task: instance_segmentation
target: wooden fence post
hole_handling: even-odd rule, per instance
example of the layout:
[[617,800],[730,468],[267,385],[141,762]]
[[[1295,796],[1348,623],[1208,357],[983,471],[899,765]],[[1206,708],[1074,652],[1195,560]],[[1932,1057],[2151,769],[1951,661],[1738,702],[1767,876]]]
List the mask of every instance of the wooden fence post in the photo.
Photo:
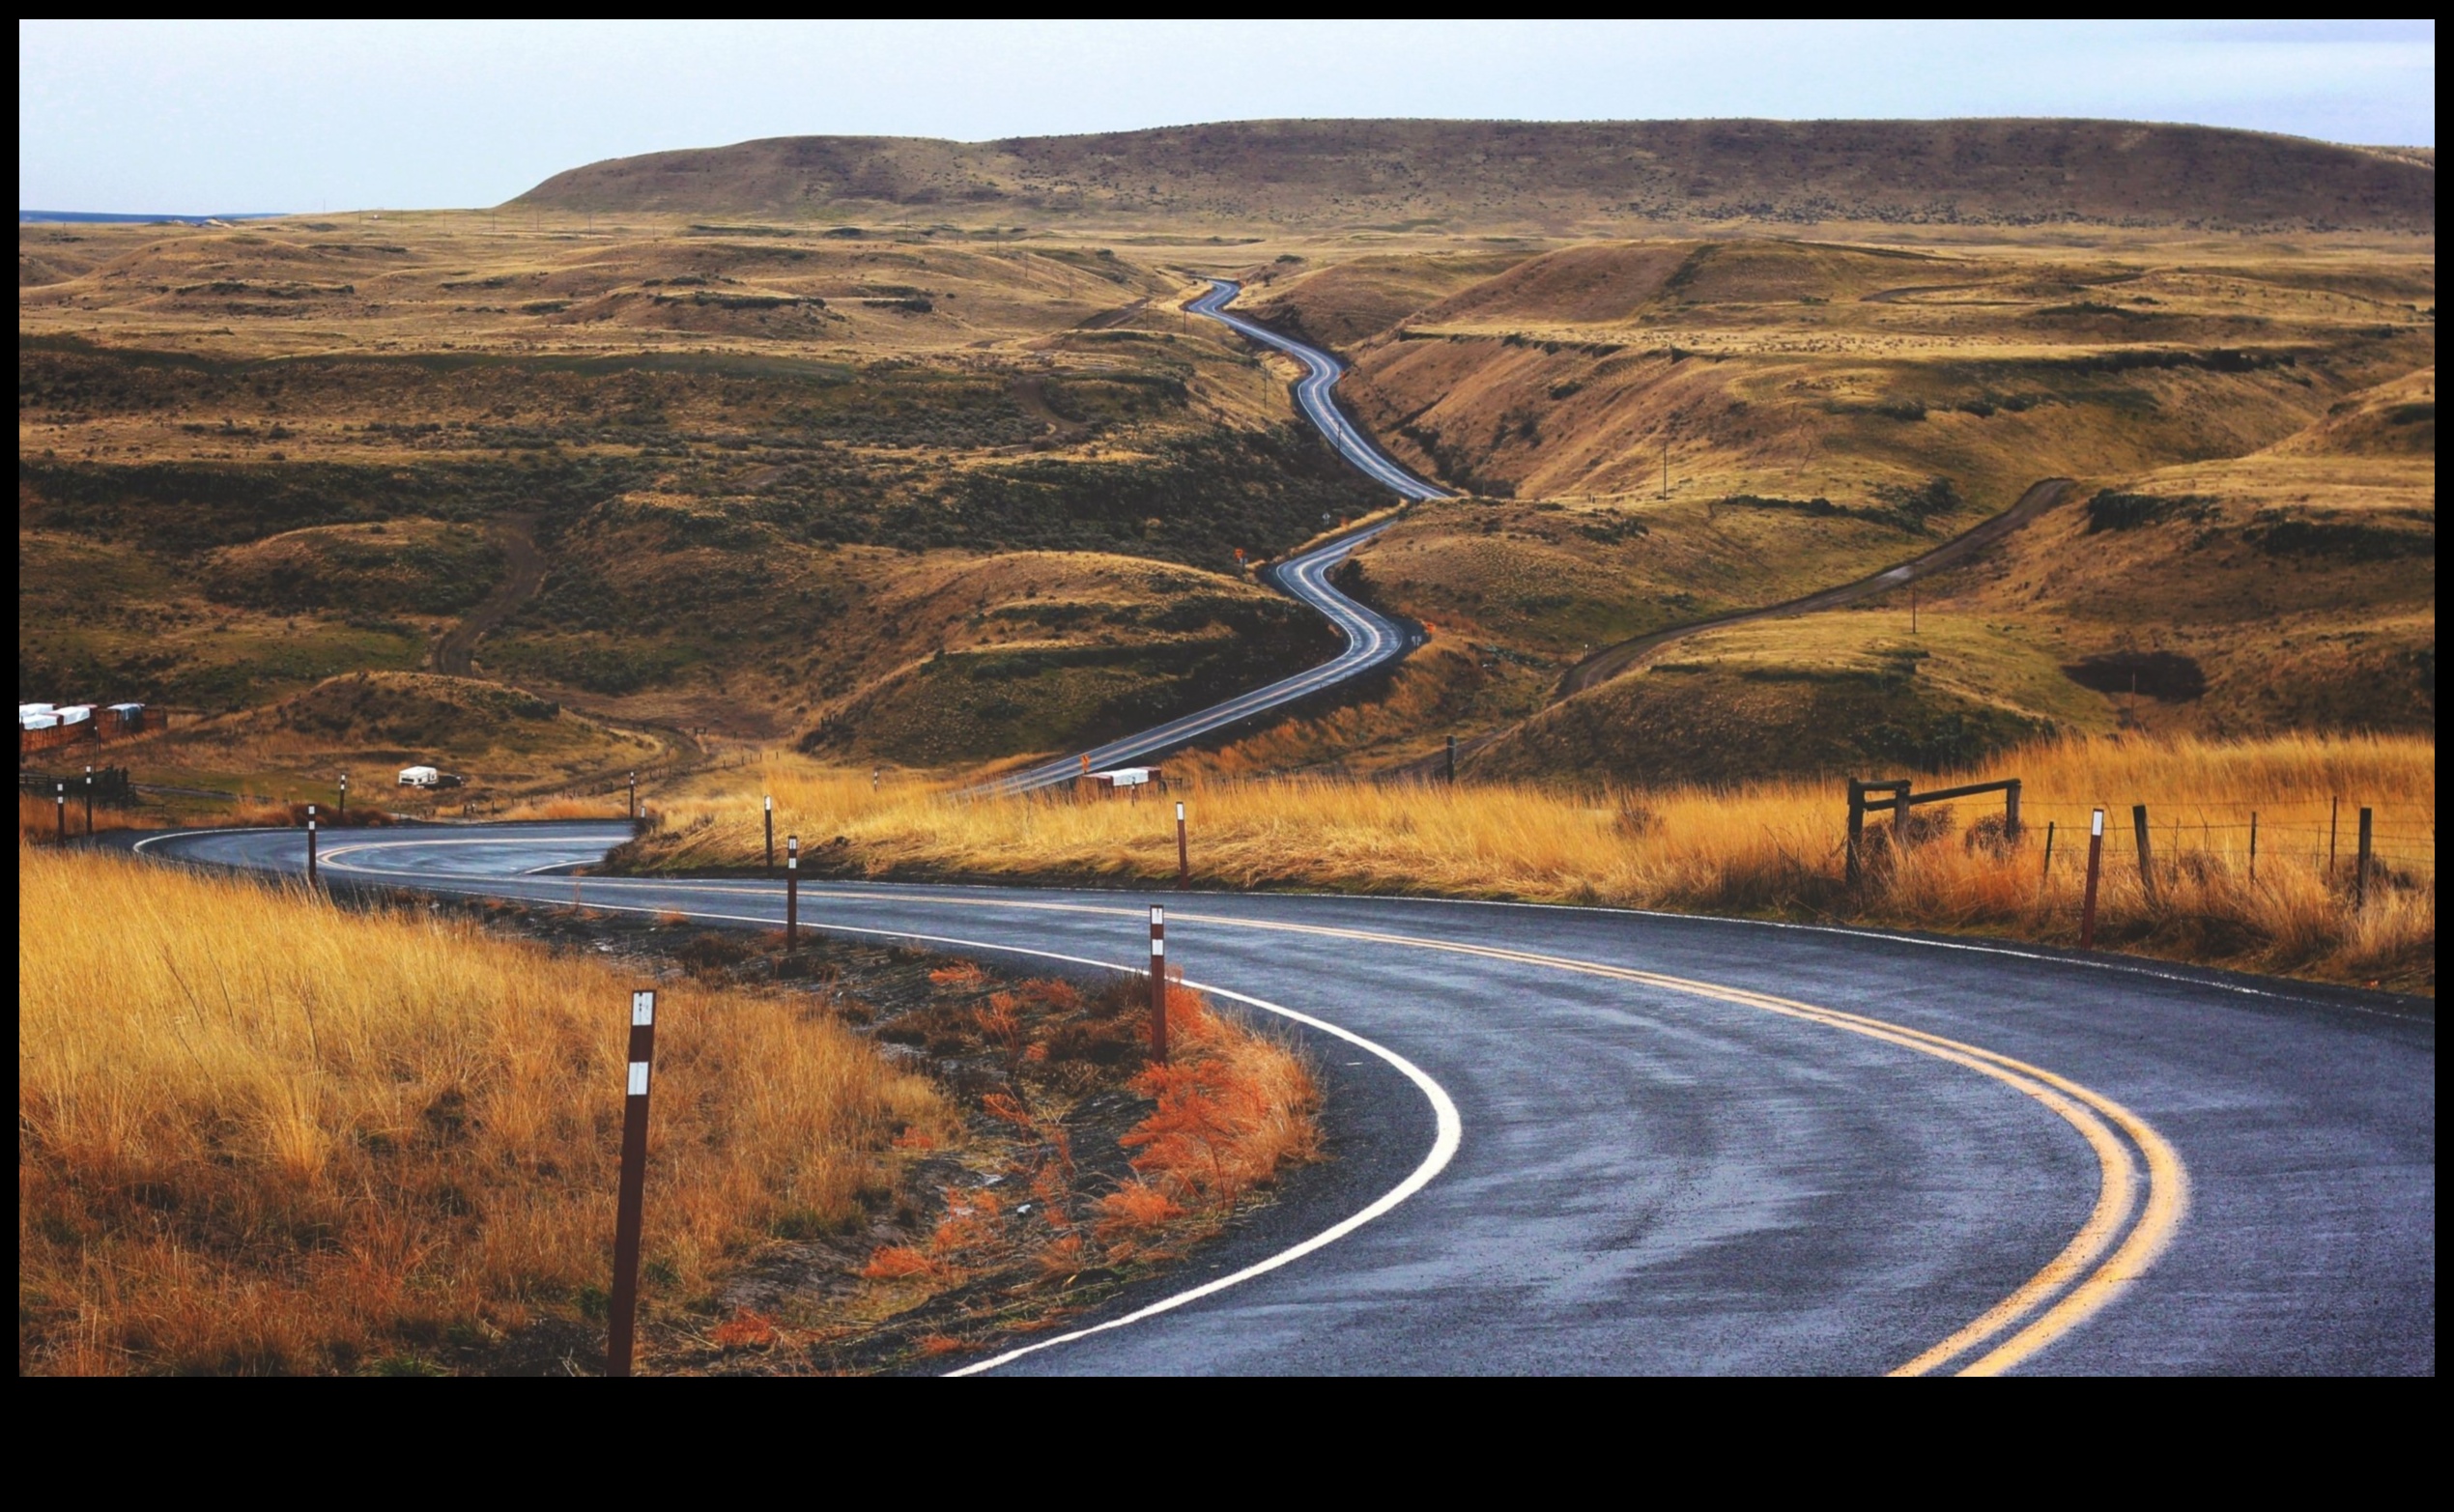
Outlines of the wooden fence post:
[[1860,885],[1862,878],[1862,845],[1865,820],[1866,784],[1852,778],[1848,783],[1848,806],[1844,874],[1846,884],[1853,889]]
[[2138,865],[2144,892],[2151,905],[2158,902],[2158,890],[2153,867],[2148,810],[2146,804],[2133,805],[2133,821]]
[[2357,853],[2355,865],[2355,912],[2364,909],[2373,849],[2373,809],[2366,807],[2358,809],[2358,825]]
[[2009,780],[2006,787],[2005,823],[2006,839],[2016,842],[2021,832],[2021,804],[2022,786],[2020,779]]
[[2057,821],[2049,820],[2043,847],[2043,859],[2040,870],[2040,880],[2049,883]]

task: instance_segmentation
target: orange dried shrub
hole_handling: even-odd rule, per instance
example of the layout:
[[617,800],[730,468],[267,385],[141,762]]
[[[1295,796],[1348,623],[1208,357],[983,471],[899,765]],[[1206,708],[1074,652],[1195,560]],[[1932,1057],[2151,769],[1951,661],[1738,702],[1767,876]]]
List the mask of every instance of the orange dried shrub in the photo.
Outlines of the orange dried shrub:
[[939,1269],[938,1262],[917,1249],[906,1246],[882,1246],[874,1252],[870,1262],[860,1273],[867,1279],[888,1281],[904,1280],[935,1274]]
[[737,1309],[733,1317],[719,1325],[710,1334],[711,1341],[722,1348],[764,1348],[777,1343],[778,1333],[773,1318],[745,1308]]
[[943,1334],[929,1334],[919,1339],[920,1353],[925,1356],[934,1357],[959,1352],[968,1347],[961,1339]]
[[1061,1281],[1069,1279],[1084,1268],[1086,1248],[1083,1239],[1077,1235],[1067,1235],[1051,1241],[1037,1252],[1033,1260],[1046,1279]]
[[1130,1239],[1184,1215],[1184,1210],[1164,1191],[1144,1182],[1124,1185],[1100,1200],[1098,1206],[1101,1218],[1095,1230],[1096,1237],[1108,1243]]
[[1001,991],[991,995],[985,1004],[975,1011],[975,1019],[984,1039],[1005,1053],[1010,1060],[1018,1060],[1024,1052],[1026,1032],[1015,994]]
[[1319,1091],[1308,1070],[1292,1047],[1224,1021],[1193,990],[1171,984],[1166,1002],[1171,1048],[1170,1063],[1147,1069],[1131,1085],[1157,1102],[1156,1109],[1122,1140],[1137,1153],[1131,1163],[1146,1182],[1179,1201],[1221,1209],[1273,1177],[1282,1165],[1317,1157]]
[[960,989],[972,989],[984,985],[987,980],[985,972],[975,963],[962,962],[948,967],[932,970],[928,975],[931,983],[940,986]]

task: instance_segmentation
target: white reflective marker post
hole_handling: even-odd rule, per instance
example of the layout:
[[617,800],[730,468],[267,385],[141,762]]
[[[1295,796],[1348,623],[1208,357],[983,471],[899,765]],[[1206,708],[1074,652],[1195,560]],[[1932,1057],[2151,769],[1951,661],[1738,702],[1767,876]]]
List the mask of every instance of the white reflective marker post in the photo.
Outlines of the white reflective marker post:
[[2092,811],[2091,835],[2083,900],[2079,948],[2083,951],[2093,950],[2096,927],[2098,888],[2101,867],[2105,811],[2100,808]]
[[1188,852],[1185,804],[1180,800],[1175,806],[1175,812],[1179,856],[1178,891],[1184,891],[1188,886]]
[[794,835],[787,837],[785,949],[788,954],[797,950],[798,837]]
[[764,795],[762,800],[763,806],[764,840],[764,861],[767,871],[772,873],[775,864],[774,809],[772,795]]
[[311,888],[318,885],[318,824],[317,806],[311,803],[307,805],[306,833],[306,877]]
[[632,1373],[648,1124],[648,1105],[656,992],[642,989],[631,994],[631,1015],[609,1333],[608,1375],[625,1378]]
[[1168,1058],[1164,921],[1163,905],[1152,905],[1150,909],[1150,926],[1152,1022],[1151,1032],[1152,1059],[1156,1064],[1165,1064]]

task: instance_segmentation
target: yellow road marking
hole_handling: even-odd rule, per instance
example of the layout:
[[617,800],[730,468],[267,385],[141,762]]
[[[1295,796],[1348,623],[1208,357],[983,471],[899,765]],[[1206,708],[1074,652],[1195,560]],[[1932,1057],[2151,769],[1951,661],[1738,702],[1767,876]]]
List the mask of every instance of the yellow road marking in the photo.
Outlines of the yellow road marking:
[[[2099,1197],[2077,1234],[2046,1266],[1979,1318],[1890,1373],[1907,1376],[1927,1374],[1993,1339],[2062,1293],[2014,1334],[1957,1372],[1964,1375],[2000,1375],[2067,1334],[2111,1303],[2162,1255],[2187,1211],[2188,1174],[2178,1154],[2152,1126],[2119,1102],[2034,1065],[1969,1043],[1889,1021],[1745,989],[1566,956],[1371,930],[1180,911],[1178,921],[1254,930],[1302,934],[1482,957],[1628,982],[1757,1009],[1888,1042],[1964,1067],[2017,1090],[2062,1117],[2085,1138],[2100,1166]],[[925,903],[1138,918],[1141,910],[1093,904],[958,898],[935,894],[846,893],[821,885],[813,895],[856,902]],[[2106,1119],[2142,1154],[2147,1169],[2146,1201],[2134,1219],[2136,1166]],[[771,897],[773,887],[700,883],[694,891]],[[643,878],[604,879],[618,888],[672,885]],[[2090,1271],[2126,1223],[2128,1231],[2111,1256]]]

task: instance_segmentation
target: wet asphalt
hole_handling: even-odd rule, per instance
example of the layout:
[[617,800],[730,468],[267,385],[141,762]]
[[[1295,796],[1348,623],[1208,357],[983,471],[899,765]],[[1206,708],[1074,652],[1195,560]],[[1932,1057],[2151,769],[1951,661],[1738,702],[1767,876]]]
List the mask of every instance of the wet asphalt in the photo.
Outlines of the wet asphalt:
[[[2100,1162],[2077,1130],[2032,1097],[1943,1058],[1744,1004],[1518,961],[1249,927],[1289,924],[1556,956],[1777,995],[1965,1041],[2029,1062],[2121,1103],[2153,1126],[2187,1167],[2188,1211],[2164,1253],[2100,1310],[2019,1363],[2025,1374],[2434,1374],[2434,1016],[2429,1005],[2133,963],[1747,922],[1395,899],[823,884],[802,889],[804,926],[1081,971],[1049,954],[1131,969],[1147,961],[1147,902],[1169,906],[1169,958],[1192,980],[1322,1018],[1412,1062],[1452,1100],[1462,1129],[1453,1159],[1401,1206],[1321,1250],[1197,1302],[1000,1366],[1012,1374],[1872,1374],[1895,1368],[1993,1306],[2060,1252],[2098,1200]],[[689,914],[718,926],[780,926],[781,883],[554,876],[628,837],[620,823],[350,831],[324,839],[327,879],[407,886]],[[1289,1025],[1324,1073],[1330,1159],[1297,1176],[1283,1200],[1176,1275],[1110,1305],[1109,1317],[1283,1249],[1359,1211],[1421,1167],[1438,1132],[1432,1102],[1391,1064],[1330,1035]],[[225,830],[147,841],[148,855],[270,870],[300,869],[302,835]]]

